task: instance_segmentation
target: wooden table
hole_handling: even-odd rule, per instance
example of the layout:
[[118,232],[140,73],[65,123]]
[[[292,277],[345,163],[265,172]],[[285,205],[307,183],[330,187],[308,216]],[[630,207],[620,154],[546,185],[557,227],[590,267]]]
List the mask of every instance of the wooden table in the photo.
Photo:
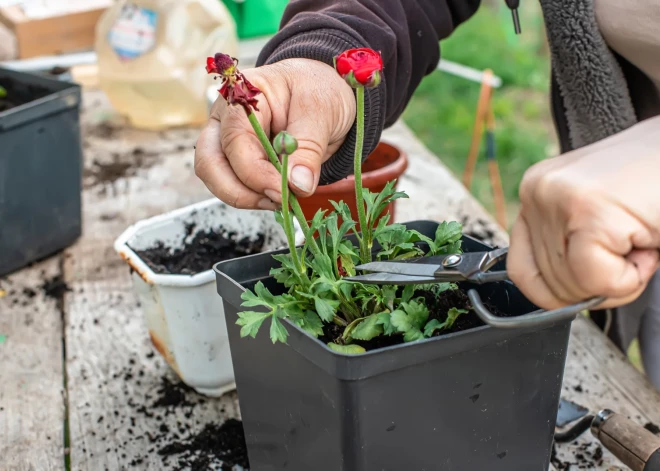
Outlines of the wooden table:
[[[85,155],[84,236],[70,249],[0,280],[4,295],[0,300],[0,471],[61,470],[70,462],[70,469],[95,471],[132,469],[165,470],[177,469],[175,458],[164,461],[158,452],[169,442],[161,436],[183,435],[240,414],[235,393],[211,401],[168,384],[177,380],[151,346],[129,277],[128,269],[111,248],[115,237],[135,221],[211,197],[193,172],[193,149],[199,129],[181,129],[155,133],[137,131],[115,124],[107,102],[101,93],[89,91],[84,96],[83,127]],[[660,396],[590,322],[581,318],[574,323],[564,384],[564,395],[594,410],[609,407],[641,423],[660,422]],[[467,231],[483,235],[491,230],[495,244],[507,244],[506,236],[441,163],[400,123],[383,136],[400,147],[410,156],[410,167],[400,186],[412,197],[399,205],[398,219],[464,220]],[[47,297],[41,287],[45,280],[60,276],[70,290],[59,294],[52,286]],[[596,449],[588,434],[576,445],[559,447],[560,457],[579,446]],[[589,469],[624,469],[606,452],[600,466]],[[170,401],[188,403],[176,408],[154,406],[168,390]]]

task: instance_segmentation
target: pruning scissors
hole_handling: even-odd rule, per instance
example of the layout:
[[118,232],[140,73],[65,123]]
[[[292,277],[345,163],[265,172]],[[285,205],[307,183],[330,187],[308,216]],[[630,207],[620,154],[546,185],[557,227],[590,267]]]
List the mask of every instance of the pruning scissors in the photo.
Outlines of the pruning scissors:
[[[389,261],[372,262],[357,266],[356,270],[371,272],[367,274],[346,278],[348,281],[366,284],[389,285],[428,284],[450,282],[466,282],[480,284],[510,280],[506,271],[488,271],[507,256],[509,247],[491,251],[424,257],[405,262]],[[605,297],[595,297],[577,304],[548,311],[542,309],[514,317],[502,317],[493,315],[486,307],[476,289],[468,289],[467,294],[474,310],[484,323],[500,328],[518,328],[550,324],[572,318],[582,311],[593,308],[604,301]]]

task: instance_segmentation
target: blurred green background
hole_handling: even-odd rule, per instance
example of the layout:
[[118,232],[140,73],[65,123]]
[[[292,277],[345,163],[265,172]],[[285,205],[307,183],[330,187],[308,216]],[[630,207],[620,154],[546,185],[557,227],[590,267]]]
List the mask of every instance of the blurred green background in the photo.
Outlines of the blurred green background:
[[[535,2],[524,3],[520,9],[522,33],[519,37],[514,34],[510,10],[500,1],[484,1],[476,15],[459,27],[450,38],[441,42],[442,58],[481,70],[489,68],[504,81],[502,87],[494,90],[492,103],[496,121],[496,151],[506,199],[509,225],[513,222],[518,206],[518,187],[525,170],[535,163],[558,152],[548,99],[550,63],[540,6]],[[403,116],[405,122],[427,146],[460,178],[464,169],[472,135],[480,84],[441,71],[437,71],[424,79]],[[495,214],[485,155],[485,144],[483,140],[471,191],[489,211]]]

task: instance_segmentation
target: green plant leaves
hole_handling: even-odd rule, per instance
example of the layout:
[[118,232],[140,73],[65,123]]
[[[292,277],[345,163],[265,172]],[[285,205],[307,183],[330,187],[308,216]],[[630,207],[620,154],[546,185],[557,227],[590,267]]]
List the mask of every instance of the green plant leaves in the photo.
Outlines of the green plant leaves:
[[271,316],[271,312],[265,312],[244,311],[238,313],[239,318],[236,322],[237,325],[242,326],[240,333],[241,338],[249,336],[255,338],[258,331],[265,319]]
[[[270,338],[273,343],[280,342],[285,343],[288,336],[288,332],[281,322],[277,315],[273,315],[271,319]],[[275,313],[279,313],[279,308]]]
[[364,353],[367,351],[363,347],[353,344],[345,345],[341,345],[334,343],[328,343],[328,347],[334,351],[339,353],[351,355]]
[[436,330],[442,330],[451,328],[454,324],[459,316],[468,312],[467,310],[460,309],[456,308],[452,308],[448,310],[447,319],[443,322],[441,322],[437,319],[433,319],[427,323],[424,329],[424,335],[427,337],[431,337]]
[[331,322],[340,303],[339,301],[335,300],[331,300],[323,299],[315,295],[314,300],[316,311],[321,319],[326,322]]
[[423,339],[424,335],[421,329],[428,319],[429,315],[428,308],[422,303],[418,301],[402,302],[400,308],[391,313],[390,319],[392,326],[399,332],[404,335],[404,341],[407,342]]
[[362,319],[360,323],[354,328],[350,334],[351,338],[358,340],[368,341],[378,336],[383,334],[383,326],[380,324],[378,314],[374,314]]
[[311,335],[315,337],[323,336],[323,322],[315,311],[307,310],[304,315],[303,321],[301,327],[302,328]]
[[[294,248],[295,253],[273,255],[279,266],[271,270],[271,274],[288,292],[275,296],[259,281],[252,290],[242,293],[243,307],[259,309],[239,313],[237,324],[241,326],[241,337],[255,337],[262,324],[270,317],[270,338],[273,343],[287,341],[288,333],[282,320],[286,319],[316,338],[323,336],[324,323],[347,322],[340,343],[332,343],[328,346],[338,352],[346,354],[364,353],[365,348],[349,343],[354,340],[369,341],[381,336],[401,334],[407,343],[431,336],[437,330],[451,327],[463,310],[451,308],[445,321],[431,320],[423,298],[413,298],[417,289],[431,290],[437,295],[456,286],[450,282],[423,286],[410,285],[406,287],[365,285],[346,281],[342,277],[356,275],[355,265],[360,261],[359,248],[346,236],[356,228],[350,210],[344,202],[331,202],[335,210],[329,213],[320,209],[309,223],[310,231],[302,248]],[[387,260],[405,260],[413,257],[460,252],[462,226],[455,222],[445,222],[439,225],[433,239],[401,224],[389,224],[390,216],[385,214],[376,226],[375,221],[390,202],[408,196],[394,190],[395,182],[389,182],[383,192],[377,194],[364,190],[368,226],[359,240],[370,246],[375,239],[381,248],[377,258]],[[310,234],[315,234],[320,253],[310,251]],[[275,217],[280,224],[287,225],[283,213],[277,211]],[[301,266],[297,267],[294,260],[298,260]]]
[[438,226],[435,236],[435,246],[434,255],[444,255],[457,253],[461,252],[462,225],[459,223],[454,221],[450,222],[445,221]]

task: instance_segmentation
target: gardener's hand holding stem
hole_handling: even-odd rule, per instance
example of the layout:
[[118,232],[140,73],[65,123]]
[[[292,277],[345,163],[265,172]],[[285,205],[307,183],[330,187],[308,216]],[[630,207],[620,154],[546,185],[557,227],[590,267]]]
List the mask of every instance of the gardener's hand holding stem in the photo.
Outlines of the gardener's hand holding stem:
[[[288,170],[291,191],[302,198],[313,194],[319,182],[321,165],[339,149],[355,120],[356,104],[354,92],[332,67],[319,61],[304,59],[290,59],[270,65],[244,71],[244,76],[262,92],[258,97],[258,111],[253,112],[270,139],[284,129],[297,138],[300,147],[289,158]],[[198,139],[195,156],[195,172],[215,196],[226,203],[236,208],[276,210],[282,202],[280,174],[269,160],[244,111],[240,106],[229,106],[221,95],[214,105],[207,125]]]
[[512,231],[508,267],[510,277],[529,299],[543,308],[550,309],[582,301],[595,296],[605,296],[609,299],[602,307],[615,307],[629,303],[640,295],[658,267],[660,240],[660,118],[653,118],[600,142],[539,163],[530,169],[524,177],[520,189],[521,211]]

